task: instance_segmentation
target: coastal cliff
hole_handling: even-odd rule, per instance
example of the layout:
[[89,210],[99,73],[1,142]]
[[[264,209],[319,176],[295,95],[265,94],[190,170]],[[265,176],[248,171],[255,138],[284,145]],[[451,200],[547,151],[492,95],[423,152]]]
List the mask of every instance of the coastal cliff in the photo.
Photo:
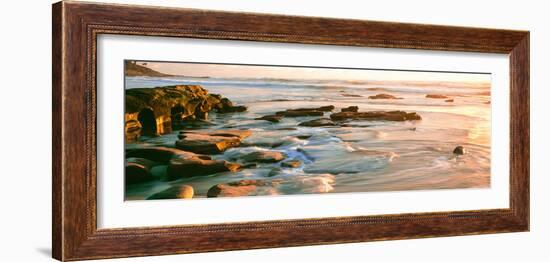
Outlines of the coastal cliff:
[[141,65],[139,65],[134,61],[127,60],[126,62],[125,60],[125,69],[124,67],[125,72],[125,76],[148,76],[155,77],[170,76],[170,75],[162,73]]

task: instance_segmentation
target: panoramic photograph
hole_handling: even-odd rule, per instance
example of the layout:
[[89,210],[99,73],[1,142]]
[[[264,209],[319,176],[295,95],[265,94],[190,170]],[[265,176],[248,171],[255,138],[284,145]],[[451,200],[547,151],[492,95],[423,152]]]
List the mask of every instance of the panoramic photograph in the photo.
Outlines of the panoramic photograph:
[[202,63],[126,60],[124,64],[125,92],[124,136],[125,140],[125,200],[193,199],[202,198],[397,191],[479,188],[490,188],[491,173],[491,75],[486,73],[442,72],[396,70]]

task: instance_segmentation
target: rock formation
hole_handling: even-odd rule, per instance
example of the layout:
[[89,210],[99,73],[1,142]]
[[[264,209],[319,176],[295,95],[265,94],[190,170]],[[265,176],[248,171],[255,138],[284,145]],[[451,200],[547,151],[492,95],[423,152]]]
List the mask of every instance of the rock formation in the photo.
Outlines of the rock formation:
[[201,154],[217,154],[221,153],[229,148],[240,146],[242,139],[243,139],[251,135],[251,132],[247,130],[223,130],[221,131],[186,131],[180,132],[179,139],[175,144],[176,148],[183,150]]
[[193,153],[173,148],[159,147],[147,147],[149,148],[129,149],[126,150],[126,158],[142,158],[168,166],[165,180],[173,180],[186,177],[209,175],[222,172],[233,172],[238,170],[241,166],[238,164],[229,162],[222,160],[213,160],[210,156]]
[[208,113],[214,111],[221,113],[229,113],[246,111],[246,107],[242,106],[236,106],[228,99],[216,94],[209,94],[207,90],[200,86],[196,85],[178,85],[164,87],[127,89],[125,96],[125,129],[127,141],[135,141],[140,135],[155,136],[171,132],[174,126],[179,126],[180,122],[199,121],[204,121],[208,119]]
[[156,179],[151,173],[151,168],[156,164],[152,161],[147,159],[141,158],[127,158],[125,166],[125,184],[132,184],[145,182],[150,181]]
[[154,194],[147,198],[147,200],[164,199],[189,199],[193,198],[194,194],[194,190],[192,186],[186,185],[181,185],[179,186],[174,186],[163,191]]
[[266,187],[270,188],[278,184],[278,181],[255,180],[239,180],[241,181],[232,182],[224,184],[218,184],[210,188],[207,193],[207,197],[229,197],[246,196],[255,195],[258,189],[262,187]]
[[273,163],[278,162],[287,157],[284,153],[276,151],[255,151],[257,152],[252,152],[241,157],[241,159],[245,162],[270,163]]

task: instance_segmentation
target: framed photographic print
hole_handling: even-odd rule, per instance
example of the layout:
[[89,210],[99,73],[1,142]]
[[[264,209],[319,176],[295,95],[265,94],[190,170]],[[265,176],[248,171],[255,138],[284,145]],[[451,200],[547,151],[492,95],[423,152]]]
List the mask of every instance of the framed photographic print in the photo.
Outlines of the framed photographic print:
[[53,4],[53,257],[61,261],[338,243],[524,231],[529,231],[529,32],[507,30],[289,16],[75,2]]

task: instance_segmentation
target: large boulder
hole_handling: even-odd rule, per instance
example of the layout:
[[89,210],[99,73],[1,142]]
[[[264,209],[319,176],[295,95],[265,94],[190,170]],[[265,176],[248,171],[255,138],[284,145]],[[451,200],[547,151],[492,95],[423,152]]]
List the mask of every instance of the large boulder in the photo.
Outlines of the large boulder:
[[272,187],[278,183],[273,181],[259,180],[239,180],[241,181],[232,182],[225,184],[218,184],[210,188],[207,193],[207,197],[211,198],[214,197],[232,197],[245,196],[256,195],[259,188],[264,187]]
[[151,172],[151,168],[155,165],[155,162],[147,159],[141,158],[127,158],[125,165],[125,184],[133,184],[147,182],[155,179]]
[[148,197],[147,200],[168,199],[189,199],[193,198],[194,194],[194,190],[192,186],[186,185],[180,185],[178,186],[174,186],[163,191],[154,194]]
[[421,116],[414,112],[408,113],[404,111],[371,111],[367,112],[342,112],[331,114],[330,117],[333,121],[356,120],[373,120],[398,121],[417,120],[421,120]]
[[197,176],[211,175],[213,174],[225,172],[234,172],[240,169],[242,165],[221,160],[213,160],[208,156],[200,155],[188,152],[188,154],[181,154],[175,157],[170,160],[167,169],[167,180],[172,180]]
[[126,151],[126,157],[138,157],[168,165],[166,179],[171,180],[188,177],[208,175],[224,172],[234,172],[241,168],[239,164],[229,162],[221,160],[213,160],[210,156],[198,154],[173,148],[159,147],[153,147],[149,148],[130,149]]

